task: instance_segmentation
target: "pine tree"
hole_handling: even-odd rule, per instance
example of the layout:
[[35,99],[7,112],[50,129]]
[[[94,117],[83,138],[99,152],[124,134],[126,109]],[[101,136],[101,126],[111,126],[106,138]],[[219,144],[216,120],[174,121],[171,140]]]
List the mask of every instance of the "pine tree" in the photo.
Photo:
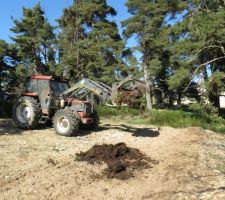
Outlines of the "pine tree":
[[74,80],[78,80],[82,77],[87,77],[95,80],[99,80],[109,84],[115,81],[116,78],[126,73],[126,64],[122,58],[123,52],[125,45],[118,32],[118,29],[116,23],[109,21],[107,17],[116,15],[116,11],[111,7],[107,5],[106,0],[81,0],[77,1],[74,1],[74,4],[65,10],[63,16],[58,20],[61,31],[59,38],[60,58],[60,62],[59,73],[65,71],[69,72],[69,77]]
[[[123,22],[123,26],[125,27],[124,35],[129,38],[135,35],[137,36],[139,45],[139,51],[143,53],[142,61],[142,65],[143,69],[144,79],[146,83],[146,89],[147,109],[152,109],[152,105],[151,96],[153,93],[153,88],[157,86],[159,90],[160,83],[162,87],[162,80],[159,84],[160,73],[165,72],[165,59],[162,59],[163,55],[167,54],[168,42],[169,37],[168,33],[164,30],[168,28],[165,25],[165,18],[167,14],[174,13],[182,9],[186,3],[183,1],[166,1],[162,0],[157,1],[137,0],[128,0],[126,4],[128,8],[128,10],[132,16],[128,19]],[[165,84],[163,87],[167,87]]]
[[225,5],[224,1],[217,0],[213,1],[205,0],[201,1],[197,0],[191,3],[187,8],[189,11],[189,16],[182,22],[172,28],[172,31],[176,38],[177,38],[173,46],[173,54],[172,58],[177,67],[175,68],[174,73],[169,82],[170,87],[177,89],[182,88],[183,93],[193,84],[193,80],[202,75],[205,85],[204,83],[205,94],[208,99],[218,106],[218,96],[224,88],[225,66],[224,67],[225,59],[225,50],[224,52],[225,45],[225,25],[224,27],[225,13],[224,11]]
[[18,57],[20,57],[21,61],[20,69],[17,70],[21,71],[25,66],[26,71],[26,75],[35,74],[41,74],[50,73],[50,71],[54,71],[55,59],[55,49],[54,51],[55,38],[54,29],[46,19],[45,14],[40,5],[40,2],[31,9],[27,8],[23,8],[23,15],[22,19],[18,20],[12,18],[15,25],[11,30],[15,35],[12,39],[18,51]]
[[7,55],[6,50],[7,52],[7,45],[5,41],[1,40],[0,41],[0,99],[3,99],[3,91],[2,86],[3,82],[3,78],[5,71],[5,67],[6,69],[7,65],[4,60],[5,56]]
[[15,73],[15,60],[14,53],[11,49],[10,45],[5,42],[4,40],[0,40],[0,100],[4,99],[3,98],[3,94],[6,92],[12,92],[14,87],[16,83],[15,78],[16,80]]

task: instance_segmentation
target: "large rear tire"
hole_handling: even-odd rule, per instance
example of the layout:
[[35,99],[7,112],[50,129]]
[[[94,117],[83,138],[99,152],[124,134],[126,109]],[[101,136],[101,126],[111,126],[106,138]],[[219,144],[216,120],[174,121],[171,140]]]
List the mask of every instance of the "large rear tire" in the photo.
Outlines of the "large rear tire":
[[64,110],[59,110],[55,115],[53,119],[53,126],[57,134],[69,137],[78,134],[78,133],[80,129],[80,122],[79,118],[75,115],[74,114],[71,110],[67,109],[62,109]]
[[39,123],[39,120],[41,116],[40,104],[37,101],[37,100],[31,97],[23,96],[25,97],[20,97],[13,107],[13,119],[15,123],[19,128],[26,129],[33,129],[37,127]]

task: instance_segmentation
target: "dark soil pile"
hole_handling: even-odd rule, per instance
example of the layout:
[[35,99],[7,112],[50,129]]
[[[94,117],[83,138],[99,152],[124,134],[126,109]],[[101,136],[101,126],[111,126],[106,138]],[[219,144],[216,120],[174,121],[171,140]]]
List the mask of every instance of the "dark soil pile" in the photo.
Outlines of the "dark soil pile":
[[115,145],[110,144],[96,145],[94,146],[89,150],[85,152],[81,152],[78,154],[76,154],[76,160],[81,161],[86,161],[91,164],[99,163],[104,162],[106,163],[108,167],[104,171],[103,173],[107,175],[108,178],[115,178],[123,180],[125,180],[131,177],[133,177],[133,171],[135,170],[139,170],[150,167],[152,166],[149,164],[157,164],[157,162],[153,160],[146,156],[137,149],[127,147],[125,143],[119,143]]

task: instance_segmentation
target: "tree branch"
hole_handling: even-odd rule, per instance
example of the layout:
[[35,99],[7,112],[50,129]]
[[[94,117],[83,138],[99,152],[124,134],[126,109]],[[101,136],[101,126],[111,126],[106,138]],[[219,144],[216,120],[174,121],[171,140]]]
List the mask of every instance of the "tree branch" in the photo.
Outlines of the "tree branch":
[[189,62],[192,62],[194,59],[195,61],[195,59],[198,55],[200,53],[205,49],[210,48],[220,48],[225,56],[225,52],[224,47],[215,45],[212,46],[208,46],[204,47],[197,52],[194,56]]
[[225,58],[225,56],[221,56],[223,57],[216,58],[212,60],[206,62],[202,64],[201,64],[195,69],[190,78],[190,80],[187,86],[183,91],[183,92],[187,91],[187,90],[189,87],[192,81],[192,80],[201,67],[209,64],[221,59]]

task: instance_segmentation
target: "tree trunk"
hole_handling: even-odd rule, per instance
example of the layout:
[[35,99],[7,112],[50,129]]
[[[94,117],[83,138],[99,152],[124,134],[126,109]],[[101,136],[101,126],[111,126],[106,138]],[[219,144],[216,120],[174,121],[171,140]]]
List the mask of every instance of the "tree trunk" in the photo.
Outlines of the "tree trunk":
[[172,107],[173,105],[173,94],[170,93],[169,96],[169,106]]
[[152,108],[151,93],[151,86],[149,82],[149,71],[146,63],[144,61],[143,66],[144,78],[146,90],[146,96],[147,106],[147,110],[151,110]]
[[207,73],[205,68],[202,72],[201,76],[202,74],[202,76],[199,77],[200,80],[198,84],[198,88],[199,88],[198,90],[201,101],[202,101],[206,104],[210,103],[209,102],[209,97],[210,95],[206,88],[206,84],[208,80],[208,78]]
[[181,107],[181,103],[182,95],[179,91],[177,95],[178,96],[177,101],[177,106],[180,107]]

